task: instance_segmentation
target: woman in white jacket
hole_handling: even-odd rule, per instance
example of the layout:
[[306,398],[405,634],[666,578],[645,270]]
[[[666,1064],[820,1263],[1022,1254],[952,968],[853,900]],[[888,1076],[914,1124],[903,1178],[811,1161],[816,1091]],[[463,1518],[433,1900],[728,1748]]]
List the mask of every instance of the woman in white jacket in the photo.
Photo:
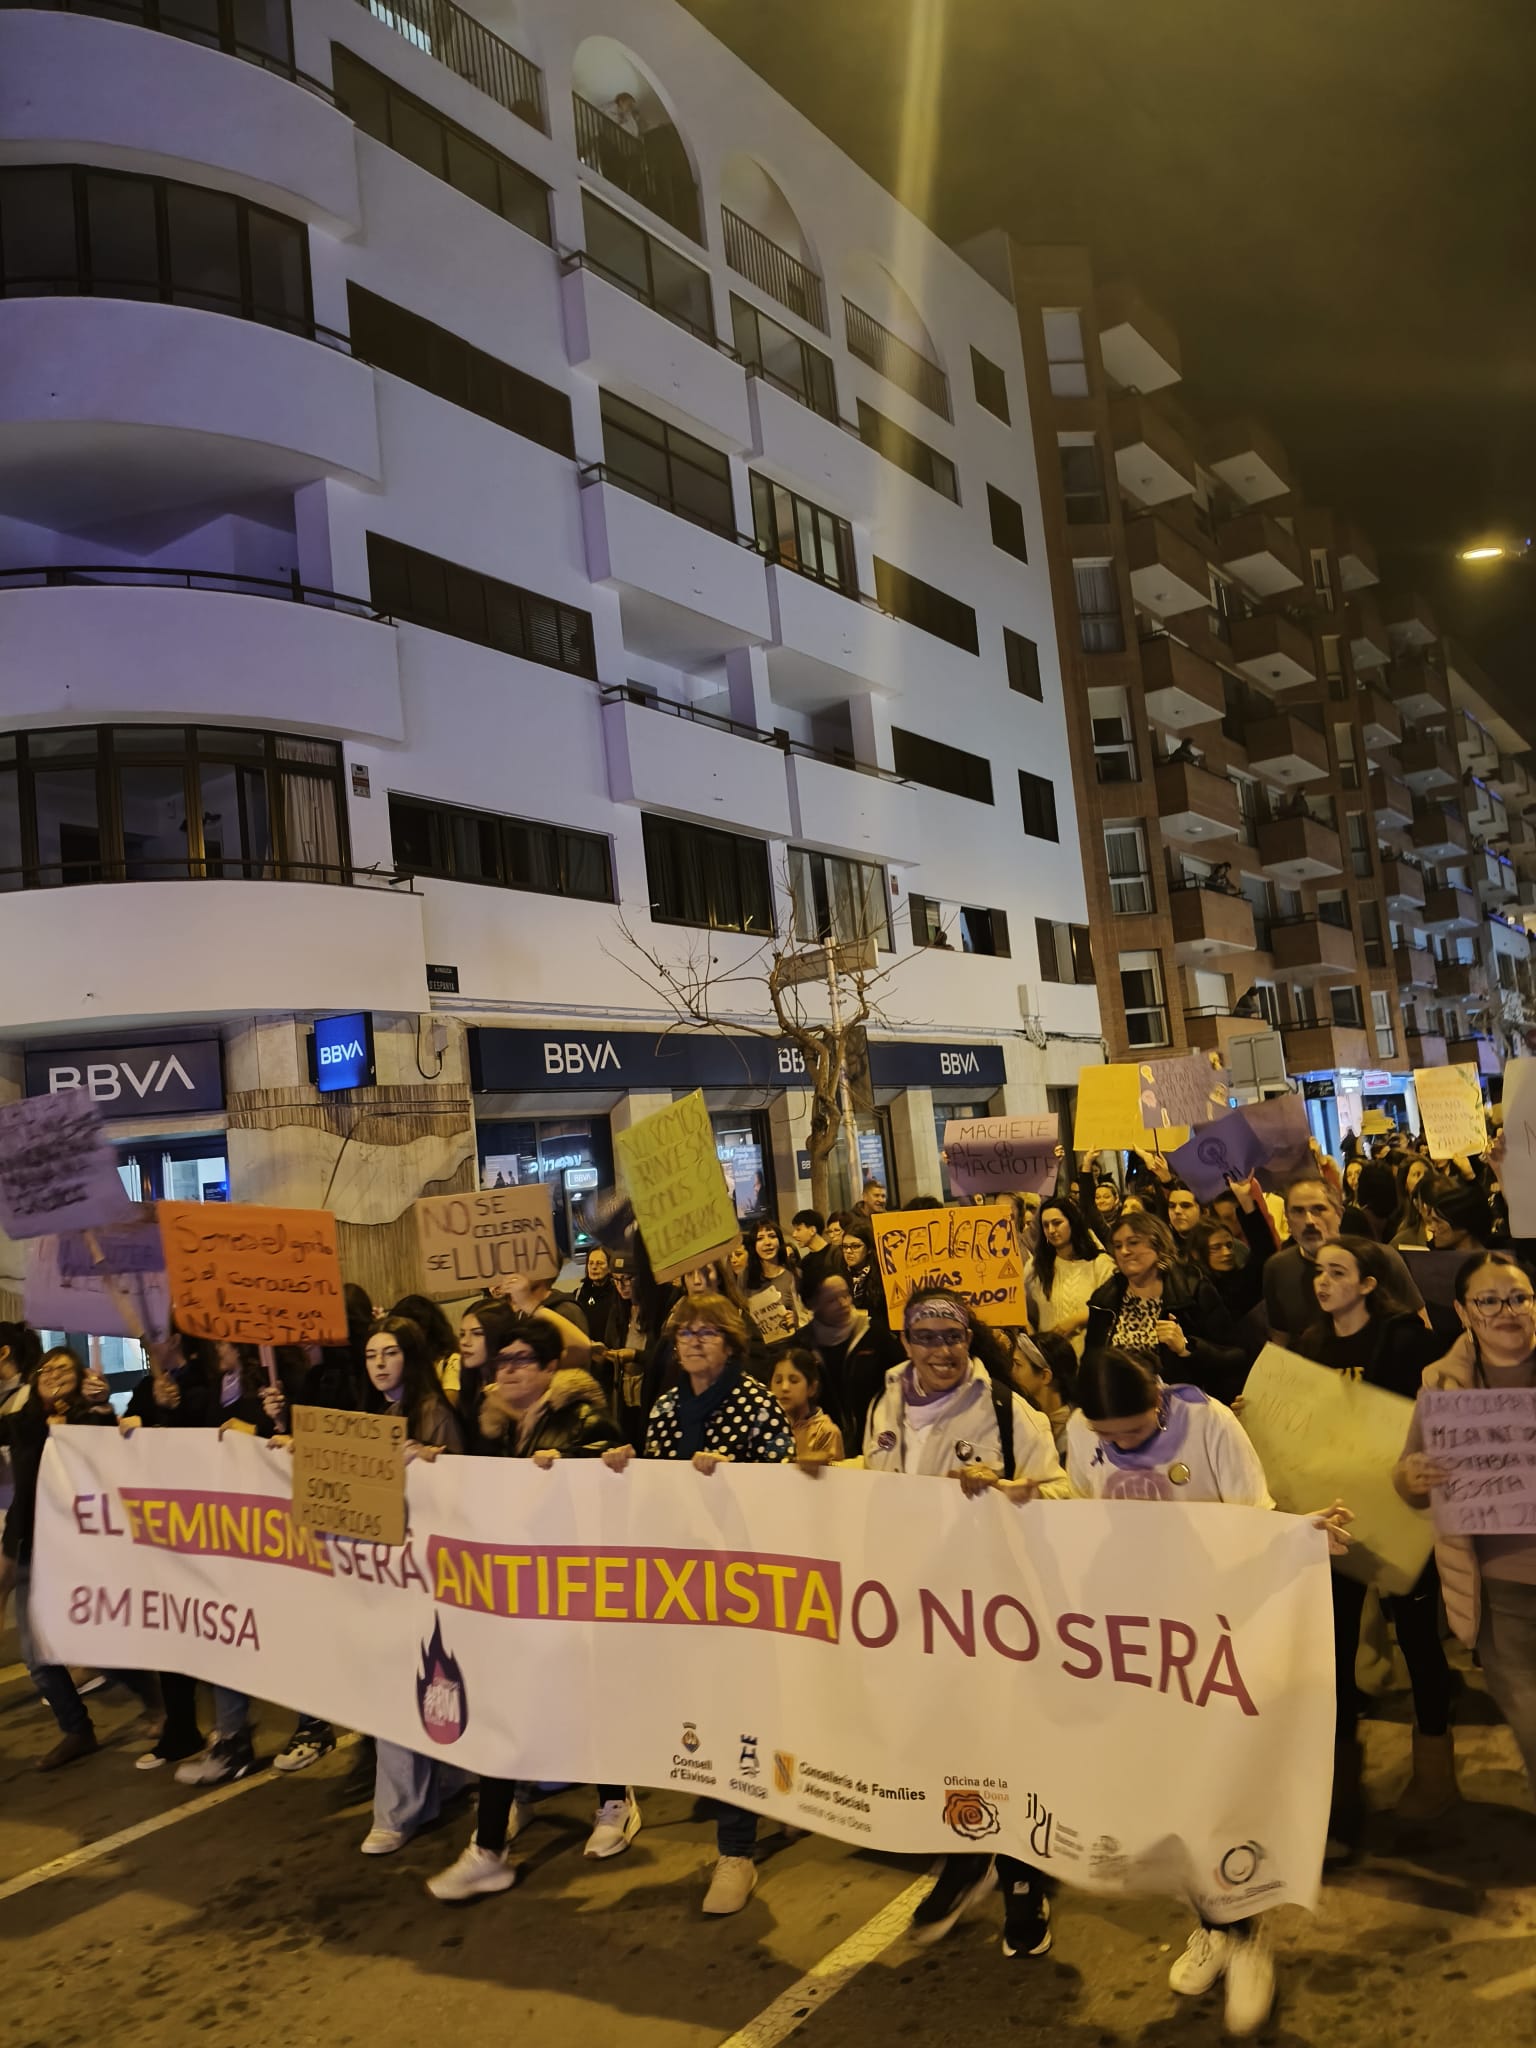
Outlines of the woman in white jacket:
[[[994,1334],[980,1326],[962,1296],[931,1287],[913,1293],[903,1308],[903,1335],[908,1357],[889,1371],[866,1424],[862,1464],[871,1471],[961,1480],[968,1494],[1005,1483],[1014,1498],[1067,1498],[1069,1489],[1048,1423],[1015,1392],[1008,1379],[1008,1360]],[[927,1944],[942,1938],[966,1909],[1000,1882],[1004,1895],[1003,1953],[1007,1957],[1044,1955],[1051,1947],[1049,1880],[1033,1867],[1010,1857],[946,1855],[932,1889],[913,1912],[913,1937]]]

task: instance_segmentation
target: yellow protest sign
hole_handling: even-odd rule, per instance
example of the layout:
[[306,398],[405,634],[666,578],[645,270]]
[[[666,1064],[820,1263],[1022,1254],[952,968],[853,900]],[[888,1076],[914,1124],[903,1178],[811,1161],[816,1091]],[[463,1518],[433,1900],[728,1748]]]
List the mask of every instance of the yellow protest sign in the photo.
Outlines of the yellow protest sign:
[[1478,1068],[1471,1063],[1427,1069],[1414,1069],[1413,1076],[1424,1138],[1432,1160],[1444,1160],[1486,1152],[1489,1142]]
[[188,1335],[249,1344],[345,1343],[347,1331],[334,1216],[326,1211],[285,1209],[241,1204],[163,1201],[156,1204],[176,1329]]
[[400,1417],[300,1406],[293,1408],[292,1493],[293,1520],[299,1527],[385,1545],[403,1544],[406,1530],[405,1469],[406,1420]]
[[1143,1121],[1141,1069],[1139,1065],[1113,1064],[1083,1067],[1079,1072],[1073,1147],[1078,1152],[1152,1150],[1155,1136]]
[[903,1306],[912,1291],[925,1286],[945,1286],[969,1299],[981,1322],[1006,1326],[1023,1324],[1026,1319],[1022,1260],[1011,1203],[999,1202],[960,1208],[884,1212],[872,1218],[877,1262],[893,1324],[899,1328]]
[[1368,1137],[1386,1135],[1395,1128],[1392,1120],[1385,1111],[1375,1108],[1363,1110],[1360,1126],[1360,1135]]
[[740,1225],[716,1150],[713,1130],[701,1090],[614,1135],[619,1171],[630,1198],[657,1279],[673,1278],[720,1255],[739,1238]]
[[432,1300],[449,1301],[483,1293],[510,1277],[554,1278],[561,1264],[554,1233],[551,1194],[547,1184],[535,1184],[419,1199],[413,1204],[425,1294]]
[[1414,1404],[1400,1395],[1358,1382],[1269,1343],[1260,1354],[1244,1390],[1241,1421],[1261,1460],[1271,1492],[1281,1510],[1299,1514],[1328,1507],[1337,1497],[1353,1511],[1352,1548],[1338,1568],[1391,1594],[1409,1591],[1421,1573],[1432,1549],[1433,1533],[1429,1517],[1407,1507],[1392,1485],[1392,1470],[1403,1452]]

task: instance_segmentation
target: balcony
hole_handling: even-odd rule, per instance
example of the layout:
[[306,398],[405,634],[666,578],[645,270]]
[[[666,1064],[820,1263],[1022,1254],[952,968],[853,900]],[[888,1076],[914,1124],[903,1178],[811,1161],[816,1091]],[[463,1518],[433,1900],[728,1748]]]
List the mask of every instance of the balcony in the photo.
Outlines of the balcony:
[[[652,293],[642,298],[638,287],[616,279],[583,253],[568,258],[561,281],[562,310],[569,360],[601,385],[689,433],[700,434],[734,453],[751,447],[753,432],[746,374],[738,361],[701,326],[692,325]],[[707,290],[702,311],[708,311]]]
[[1181,432],[1161,406],[1133,392],[1126,392],[1110,401],[1110,436],[1119,484],[1140,506],[1153,506],[1195,493],[1195,462]]
[[1466,827],[1459,816],[1436,803],[1416,811],[1410,830],[1410,838],[1413,848],[1427,859],[1443,861],[1466,855],[1469,849],[1469,835]]
[[1483,903],[1491,908],[1522,901],[1523,888],[1511,861],[1485,848],[1471,858],[1470,877]]
[[827,320],[823,282],[817,272],[736,212],[721,205],[724,253],[728,267],[802,320],[826,331]]
[[1184,963],[1196,964],[1218,957],[1255,951],[1256,941],[1252,907],[1241,893],[1230,894],[1193,884],[1174,888],[1170,895],[1175,956]]
[[290,582],[102,563],[83,567],[0,571],[0,724],[6,731],[57,724],[129,721],[251,723],[388,744],[405,740],[396,633],[367,603]]
[[1155,513],[1129,519],[1125,527],[1128,568],[1136,603],[1161,618],[1204,608],[1210,605],[1210,579],[1207,561],[1202,552]]
[[1495,769],[1484,777],[1490,786],[1510,805],[1522,806],[1532,795],[1532,784],[1525,757],[1517,755],[1505,755],[1500,757]]
[[1426,892],[1422,921],[1426,930],[1444,935],[1475,934],[1481,929],[1482,911],[1476,895],[1469,889],[1444,885]]
[[1238,1017],[1217,1005],[1184,1012],[1185,1034],[1190,1050],[1225,1054],[1235,1041],[1269,1033],[1271,1028],[1263,1017]]
[[1249,768],[1262,779],[1287,786],[1327,777],[1329,770],[1327,741],[1322,733],[1292,714],[1282,712],[1246,725],[1242,737],[1247,752]]
[[845,340],[849,353],[948,422],[952,417],[947,376],[941,367],[851,301],[843,299]]
[[[109,20],[95,14],[0,7],[0,81],[10,87],[3,99],[4,156],[7,161],[93,164],[170,177],[229,191],[340,236],[352,236],[361,224],[354,129],[320,88],[260,62],[237,63],[217,48],[219,9],[206,12],[209,30],[191,30],[200,40],[146,32],[131,0],[119,9],[130,20]],[[254,9],[237,17],[244,24],[266,18]]]
[[1439,630],[1432,612],[1425,600],[1416,593],[1410,592],[1387,598],[1384,609],[1387,628],[1395,651],[1405,648],[1424,649],[1439,640]]
[[360,0],[366,10],[459,77],[534,128],[547,133],[542,74],[538,66],[452,0]]
[[1379,582],[1379,572],[1375,550],[1362,531],[1351,522],[1341,518],[1335,523],[1335,549],[1339,565],[1342,586],[1345,592],[1351,593]]
[[1468,776],[1465,795],[1466,815],[1469,829],[1481,837],[1502,840],[1507,836],[1509,822],[1507,805],[1486,783],[1475,776]]
[[638,687],[619,685],[603,689],[601,713],[610,793],[613,800],[766,838],[785,839],[792,835],[784,756],[771,733],[699,710],[690,704],[653,696]]
[[1393,949],[1393,959],[1399,991],[1408,996],[1436,991],[1438,984],[1438,967],[1434,955],[1426,948],[1402,942]]
[[1475,1034],[1450,1040],[1447,1045],[1447,1062],[1452,1065],[1467,1064],[1475,1067],[1481,1077],[1499,1076],[1503,1070],[1503,1060],[1497,1044],[1491,1037]]
[[1418,795],[1456,790],[1461,785],[1462,771],[1456,747],[1448,737],[1436,731],[1420,730],[1408,733],[1403,739],[1399,755],[1399,771],[1402,781]]
[[1234,665],[1272,691],[1287,690],[1315,680],[1318,667],[1312,635],[1281,613],[1260,613],[1231,621],[1231,650]]
[[930,804],[946,802],[942,795],[916,788],[893,774],[849,761],[836,761],[816,752],[791,746],[789,751],[788,778],[792,838],[795,842],[865,860],[910,860],[931,822]]
[[747,382],[752,434],[751,466],[809,497],[813,502],[844,517],[868,520],[870,506],[889,503],[893,490],[890,466],[854,432],[825,418],[765,376],[749,375]]
[[867,691],[898,689],[913,652],[904,645],[904,627],[870,598],[827,584],[784,563],[771,562],[767,570],[770,625],[767,661],[775,698],[813,714],[848,700],[851,684]]
[[1217,533],[1221,564],[1255,597],[1272,597],[1300,587],[1303,582],[1303,557],[1293,536],[1274,518],[1262,511],[1252,511],[1222,523]]
[[1239,832],[1241,821],[1236,792],[1230,780],[1194,764],[1164,760],[1157,763],[1155,773],[1155,796],[1163,834],[1179,839],[1234,837]]
[[257,320],[188,306],[108,298],[58,296],[0,300],[0,510],[66,531],[103,527],[115,519],[294,489],[326,477],[354,485],[376,484],[381,477],[373,373],[337,347]]
[[1096,294],[1100,353],[1106,375],[1121,389],[1141,393],[1153,392],[1181,380],[1180,350],[1175,330],[1142,297],[1133,285],[1122,283],[1104,287]]
[[580,500],[589,576],[619,591],[625,646],[633,653],[686,669],[695,663],[721,660],[730,649],[767,641],[771,628],[763,560],[752,538],[711,530],[644,496],[597,465],[583,470]]
[[1390,659],[1392,645],[1379,604],[1370,592],[1361,592],[1350,599],[1346,608],[1346,626],[1351,654],[1357,669],[1376,669]]
[[1388,694],[1407,719],[1416,722],[1432,721],[1437,724],[1448,725],[1452,711],[1451,691],[1447,678],[1434,664],[1417,658],[1403,656],[1393,660],[1385,672],[1384,685]]
[[1344,873],[1344,861],[1338,833],[1304,811],[1289,816],[1271,819],[1259,824],[1256,836],[1260,864],[1268,875],[1289,884],[1330,879]]
[[1425,901],[1426,887],[1422,872],[1410,863],[1393,858],[1381,861],[1382,894],[1389,908],[1399,913],[1421,911]]
[[1447,1001],[1467,1002],[1475,997],[1486,999],[1486,981],[1481,967],[1474,962],[1443,961],[1438,964],[1437,977],[1437,993]]
[[1374,753],[1397,746],[1404,735],[1402,714],[1386,693],[1373,682],[1358,691],[1362,721],[1364,743],[1368,753]]
[[[1499,757],[1498,741],[1477,719],[1463,710],[1458,717],[1455,732],[1462,768],[1470,773],[1485,776],[1497,768]],[[1457,685],[1454,667],[1448,667],[1448,679],[1451,683],[1453,699],[1457,697]]]
[[1291,489],[1288,460],[1275,437],[1261,424],[1248,417],[1230,421],[1206,434],[1205,463],[1247,504],[1259,504],[1285,494]]
[[1374,770],[1368,778],[1368,794],[1375,825],[1378,829],[1392,831],[1405,830],[1412,824],[1413,806],[1411,792],[1398,778],[1383,770]]
[[1225,716],[1225,694],[1220,673],[1215,666],[1168,634],[1151,634],[1141,640],[1140,649],[1144,701],[1149,719],[1162,728],[1180,731],[1217,722]]
[[672,123],[664,119],[637,135],[577,91],[572,94],[577,153],[582,164],[630,196],[695,243],[703,241],[698,195],[686,152]]
[[1272,953],[1276,971],[1301,978],[1314,978],[1322,975],[1345,976],[1357,973],[1360,969],[1355,936],[1351,930],[1315,916],[1305,915],[1296,918],[1271,921]]
[[1364,1027],[1312,1021],[1285,1025],[1281,1029],[1287,1067],[1292,1074],[1327,1074],[1343,1068],[1364,1069],[1371,1066],[1371,1038]]
[[1406,1034],[1406,1054],[1409,1065],[1415,1069],[1447,1065],[1447,1040],[1443,1035],[1436,1033],[1426,1033],[1410,1028]]

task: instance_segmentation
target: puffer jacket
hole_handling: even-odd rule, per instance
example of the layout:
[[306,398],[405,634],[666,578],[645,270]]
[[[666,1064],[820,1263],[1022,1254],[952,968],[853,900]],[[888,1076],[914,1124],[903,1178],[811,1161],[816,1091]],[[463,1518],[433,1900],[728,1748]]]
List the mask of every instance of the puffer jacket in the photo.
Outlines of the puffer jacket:
[[499,1436],[487,1437],[476,1428],[471,1447],[475,1453],[529,1458],[539,1452],[552,1451],[563,1457],[596,1457],[624,1441],[598,1382],[584,1369],[564,1368],[556,1372],[526,1436],[521,1437],[514,1421]]
[[[1182,1263],[1164,1269],[1161,1315],[1178,1323],[1189,1347],[1183,1356],[1159,1346],[1160,1369],[1166,1383],[1189,1383],[1227,1403],[1243,1390],[1250,1359],[1227,1307],[1207,1277]],[[1090,1296],[1085,1353],[1100,1349],[1110,1344],[1114,1326],[1129,1289],[1124,1275],[1117,1272]]]

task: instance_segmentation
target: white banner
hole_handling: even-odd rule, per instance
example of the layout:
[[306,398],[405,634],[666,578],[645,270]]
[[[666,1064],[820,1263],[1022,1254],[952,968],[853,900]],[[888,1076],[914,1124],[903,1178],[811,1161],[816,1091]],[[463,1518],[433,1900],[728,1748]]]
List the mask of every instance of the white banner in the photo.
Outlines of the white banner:
[[1122,1502],[1012,1504],[935,1479],[870,1474],[636,1463],[625,1473],[575,1459],[555,1465],[461,1457],[409,1468],[407,1544],[393,1549],[300,1531],[290,1522],[288,1458],[248,1436],[58,1428],[43,1460],[32,1595],[34,1623],[59,1662],[186,1671],[485,1773],[518,1778],[669,1786],[705,1794],[856,1845],[923,1855],[970,1846],[1012,1853],[1090,1891],[1178,1893],[1217,1921],[1317,1896],[1329,1802],[1334,1722],[1331,1599],[1324,1537],[1302,1520],[1249,1508]]

